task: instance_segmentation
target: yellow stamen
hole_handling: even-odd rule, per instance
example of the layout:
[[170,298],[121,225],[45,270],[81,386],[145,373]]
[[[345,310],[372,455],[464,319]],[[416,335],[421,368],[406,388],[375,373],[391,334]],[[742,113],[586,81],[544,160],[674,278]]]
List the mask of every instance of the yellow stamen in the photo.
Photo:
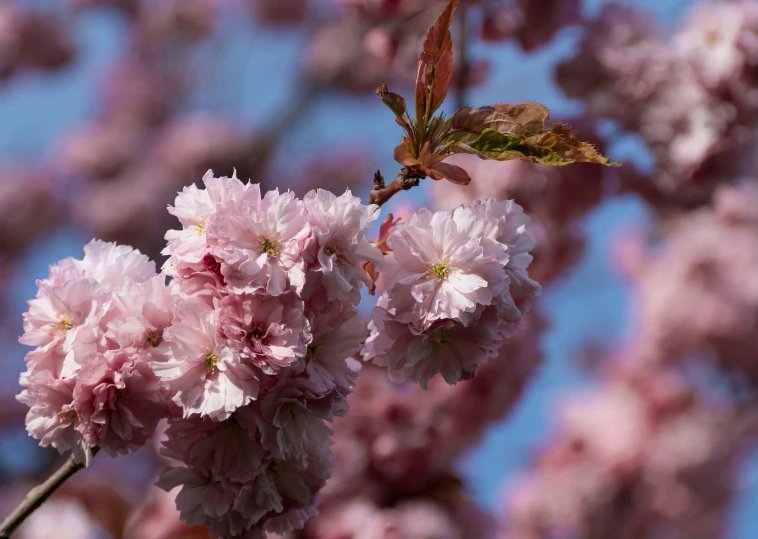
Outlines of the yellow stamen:
[[157,347],[162,341],[162,332],[159,330],[149,330],[145,332],[145,337],[147,345],[151,347]]
[[204,357],[204,364],[207,374],[211,375],[215,373],[217,364],[220,360],[220,358],[209,350],[206,349]]
[[260,253],[265,253],[272,258],[276,258],[279,254],[279,243],[276,241],[266,237],[263,237],[259,242],[259,249]]
[[76,420],[77,416],[77,412],[74,410],[70,410],[66,412],[62,410],[57,413],[58,416],[60,416],[69,421],[73,421]]
[[450,268],[447,260],[440,260],[435,263],[430,269],[429,273],[433,276],[439,281],[443,281],[449,276]]
[[67,314],[64,314],[61,320],[55,325],[56,331],[52,332],[53,335],[61,335],[66,333],[66,332],[74,327],[74,323],[72,322]]
[[331,256],[333,255],[337,252],[337,248],[333,246],[329,245],[327,245],[324,249],[325,254],[329,255],[327,256]]

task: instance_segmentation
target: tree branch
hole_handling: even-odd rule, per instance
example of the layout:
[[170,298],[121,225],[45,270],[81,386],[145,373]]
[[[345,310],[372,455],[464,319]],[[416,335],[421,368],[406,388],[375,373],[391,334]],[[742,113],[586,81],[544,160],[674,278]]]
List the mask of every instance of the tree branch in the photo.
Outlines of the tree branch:
[[[22,502],[11,513],[11,514],[0,523],[0,539],[9,539],[14,531],[62,485],[67,480],[77,472],[84,467],[84,464],[75,462],[72,454],[59,469],[54,472],[51,476],[42,483],[29,491]],[[92,449],[93,458],[99,450],[99,447],[95,446]]]
[[393,196],[401,190],[407,190],[419,185],[421,179],[426,176],[420,174],[409,167],[403,167],[398,173],[395,179],[387,186],[384,185],[384,179],[378,170],[374,177],[374,186],[370,193],[368,203],[380,206],[387,202]]

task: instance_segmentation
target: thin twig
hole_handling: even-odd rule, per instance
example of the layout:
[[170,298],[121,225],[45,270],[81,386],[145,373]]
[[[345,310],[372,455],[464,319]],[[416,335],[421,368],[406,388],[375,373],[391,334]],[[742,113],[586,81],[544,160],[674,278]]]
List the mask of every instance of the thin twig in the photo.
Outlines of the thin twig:
[[374,178],[374,188],[371,190],[368,203],[380,206],[387,202],[393,196],[397,193],[403,190],[407,190],[419,185],[420,181],[424,176],[407,167],[403,167],[398,173],[396,177],[390,184],[385,187],[382,176],[378,171]]
[[[68,479],[85,466],[83,463],[76,463],[72,454],[61,467],[42,483],[29,491],[22,502],[11,513],[11,514],[0,523],[0,539],[9,539],[14,531],[37,509],[54,492]],[[98,451],[99,447],[92,447],[92,453],[93,457]]]

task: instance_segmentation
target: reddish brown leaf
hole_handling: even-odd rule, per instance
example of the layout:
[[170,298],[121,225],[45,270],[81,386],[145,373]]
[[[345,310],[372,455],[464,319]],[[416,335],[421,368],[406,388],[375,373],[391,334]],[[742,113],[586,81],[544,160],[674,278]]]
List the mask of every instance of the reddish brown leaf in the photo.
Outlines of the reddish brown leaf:
[[387,245],[387,241],[393,228],[402,220],[399,218],[395,220],[390,212],[380,226],[378,239],[374,242],[370,242],[381,251],[385,255],[391,252],[391,250]]
[[365,274],[371,283],[368,287],[368,293],[372,296],[376,294],[376,283],[379,277],[379,273],[376,269],[376,266],[374,262],[365,261],[361,264]]
[[529,136],[544,130],[544,123],[549,117],[549,110],[541,104],[528,102],[514,104],[500,103],[495,105],[476,108],[464,107],[458,110],[451,119],[451,129],[477,134],[489,129],[502,133],[520,136]]
[[443,178],[453,183],[460,185],[468,185],[471,181],[471,179],[467,172],[461,167],[442,162],[433,165],[429,167],[431,177],[436,180],[439,180]]
[[376,94],[379,95],[382,101],[397,117],[402,118],[406,111],[406,103],[403,97],[398,94],[389,91],[387,85],[383,84],[376,90]]
[[448,0],[446,7],[432,26],[428,31],[419,60],[415,94],[416,106],[416,117],[428,122],[433,113],[441,106],[445,98],[452,74],[453,66],[452,38],[450,31],[451,22],[458,0]]
[[402,143],[395,147],[393,154],[394,159],[399,163],[405,166],[412,166],[418,164],[418,159],[412,155],[411,149],[406,143]]

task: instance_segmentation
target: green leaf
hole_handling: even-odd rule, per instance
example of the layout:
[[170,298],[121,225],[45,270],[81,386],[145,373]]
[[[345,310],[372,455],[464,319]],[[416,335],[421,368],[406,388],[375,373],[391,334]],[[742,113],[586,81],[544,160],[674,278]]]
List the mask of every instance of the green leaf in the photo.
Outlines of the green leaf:
[[565,165],[576,162],[592,162],[607,165],[617,165],[603,156],[590,144],[578,141],[572,131],[564,125],[552,126],[549,130],[526,137],[512,134],[502,133],[486,127],[476,139],[468,143],[455,143],[451,148],[452,153],[472,153],[477,155],[481,158],[502,161],[516,159],[530,160],[550,165]]

